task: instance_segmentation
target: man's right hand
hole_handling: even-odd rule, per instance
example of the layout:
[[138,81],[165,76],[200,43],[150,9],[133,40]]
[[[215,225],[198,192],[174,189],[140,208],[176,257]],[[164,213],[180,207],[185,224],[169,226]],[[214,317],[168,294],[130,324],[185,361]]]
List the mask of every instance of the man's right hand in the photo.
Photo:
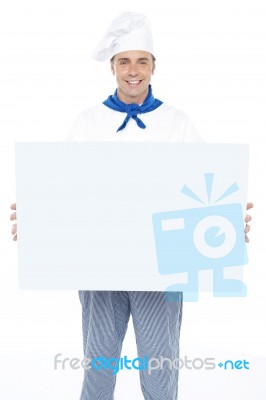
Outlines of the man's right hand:
[[[13,240],[16,241],[17,239],[17,225],[16,223],[12,225],[12,229],[11,233],[15,236],[13,236]],[[16,212],[15,212],[10,215],[10,220],[15,221],[17,219]],[[16,210],[16,203],[14,203],[9,207],[13,210]]]

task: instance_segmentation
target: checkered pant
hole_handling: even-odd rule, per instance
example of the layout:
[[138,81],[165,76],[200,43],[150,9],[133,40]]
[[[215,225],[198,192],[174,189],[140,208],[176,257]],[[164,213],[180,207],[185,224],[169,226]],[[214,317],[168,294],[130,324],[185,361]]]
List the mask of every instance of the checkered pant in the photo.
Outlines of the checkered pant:
[[[169,301],[164,292],[110,291],[79,291],[79,295],[82,306],[82,314],[84,357],[92,359],[96,357],[116,358],[120,359],[123,340],[126,333],[128,321],[131,313],[136,337],[137,350],[139,359],[145,356],[152,358],[168,357],[172,360],[179,357],[179,340],[182,315],[182,292],[175,292],[175,300]],[[147,370],[140,371],[140,380],[142,392],[145,400],[177,400],[178,370],[174,368],[170,369],[166,362],[162,369],[153,370],[149,375]],[[92,368],[84,370],[84,380],[80,400],[113,400],[116,378],[111,369],[104,369],[98,370]]]

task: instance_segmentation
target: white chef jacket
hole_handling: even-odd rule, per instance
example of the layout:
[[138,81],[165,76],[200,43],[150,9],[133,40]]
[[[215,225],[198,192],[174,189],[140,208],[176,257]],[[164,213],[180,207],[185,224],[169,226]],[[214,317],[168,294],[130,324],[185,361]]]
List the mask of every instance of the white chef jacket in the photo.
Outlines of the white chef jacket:
[[68,141],[148,141],[155,142],[159,141],[188,142],[203,142],[203,141],[190,119],[186,114],[172,107],[164,103],[153,111],[137,115],[147,127],[144,129],[139,128],[135,120],[131,118],[128,122],[126,126],[122,131],[116,132],[123,122],[127,114],[125,113],[113,110],[103,104],[99,104],[90,108],[86,109],[79,114],[74,122],[66,139]]

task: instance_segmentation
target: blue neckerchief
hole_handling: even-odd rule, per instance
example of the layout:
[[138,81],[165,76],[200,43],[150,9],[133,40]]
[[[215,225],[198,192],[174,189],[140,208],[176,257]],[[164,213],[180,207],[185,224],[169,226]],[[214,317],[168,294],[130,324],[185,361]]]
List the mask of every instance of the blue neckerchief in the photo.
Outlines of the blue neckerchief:
[[152,93],[151,85],[149,85],[149,91],[147,96],[144,102],[141,106],[135,103],[129,104],[123,103],[125,102],[120,101],[117,95],[117,89],[114,94],[110,96],[102,103],[112,109],[120,112],[127,113],[127,115],[121,126],[117,130],[117,132],[123,130],[126,126],[131,117],[133,118],[141,129],[145,129],[146,127],[144,123],[136,115],[152,111],[159,107],[162,103],[162,101],[155,99]]

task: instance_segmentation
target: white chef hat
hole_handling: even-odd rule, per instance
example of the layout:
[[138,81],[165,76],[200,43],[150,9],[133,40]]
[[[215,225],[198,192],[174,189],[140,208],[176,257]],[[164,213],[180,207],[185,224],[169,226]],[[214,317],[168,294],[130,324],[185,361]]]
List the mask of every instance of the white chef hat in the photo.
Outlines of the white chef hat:
[[91,57],[98,61],[104,61],[109,58],[112,58],[115,54],[126,51],[135,50],[139,50],[146,51],[153,54],[153,41],[150,24],[148,18],[143,14],[132,12],[124,12],[115,18],[108,29],[104,36],[95,49]]

